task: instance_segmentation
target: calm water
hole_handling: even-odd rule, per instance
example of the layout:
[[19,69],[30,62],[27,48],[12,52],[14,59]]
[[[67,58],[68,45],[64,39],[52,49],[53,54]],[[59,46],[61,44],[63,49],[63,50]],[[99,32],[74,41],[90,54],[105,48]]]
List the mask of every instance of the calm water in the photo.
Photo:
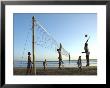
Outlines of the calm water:
[[[77,67],[77,60],[74,60],[70,61],[70,64],[68,60],[63,60],[64,64],[64,67]],[[14,61],[14,67],[27,67],[27,61]],[[58,61],[47,61],[47,67],[58,67]],[[97,66],[97,60],[95,59],[91,59],[90,62],[90,66]],[[43,67],[43,61],[36,61],[36,67]],[[82,60],[82,66],[86,66],[86,60]]]

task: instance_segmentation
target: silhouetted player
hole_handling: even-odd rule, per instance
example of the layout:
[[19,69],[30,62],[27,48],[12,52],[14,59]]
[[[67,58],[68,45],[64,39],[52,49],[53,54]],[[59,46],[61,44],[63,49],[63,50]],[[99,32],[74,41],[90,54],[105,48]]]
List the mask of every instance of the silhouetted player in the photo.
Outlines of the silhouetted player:
[[62,59],[61,50],[62,46],[60,42],[60,47],[61,48],[57,49],[59,55],[58,60],[59,58],[59,69],[61,69],[61,65]]
[[47,63],[46,58],[44,62],[43,61],[44,70],[46,70]]
[[85,43],[84,50],[86,51],[81,53],[86,53],[86,59],[87,63],[86,66],[89,66],[89,55],[90,53],[88,47],[88,41],[90,37],[89,37]]
[[32,70],[32,66],[31,55],[30,57],[31,53],[29,51],[28,53],[28,61],[27,66],[27,70],[26,74],[31,74]]
[[77,63],[78,65],[78,67],[81,71],[82,64],[81,60],[81,56],[79,56]]
[[69,65],[70,63],[70,52],[69,54]]

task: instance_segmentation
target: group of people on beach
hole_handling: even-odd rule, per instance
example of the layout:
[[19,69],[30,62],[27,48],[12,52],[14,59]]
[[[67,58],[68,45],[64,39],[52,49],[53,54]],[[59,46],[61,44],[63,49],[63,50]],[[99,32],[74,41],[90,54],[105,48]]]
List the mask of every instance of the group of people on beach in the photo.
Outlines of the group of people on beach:
[[[86,66],[89,66],[89,55],[90,53],[88,47],[88,41],[90,37],[89,37],[85,43],[84,48],[84,52],[81,52],[86,54],[86,64],[87,62]],[[31,60],[31,55],[30,57],[31,53],[29,51],[28,54],[28,58],[27,69],[26,74],[31,74],[32,72],[32,66],[33,62]],[[57,68],[61,69],[61,65],[65,65],[64,64],[62,60],[62,57],[61,52],[62,46],[60,42],[60,48],[58,49],[57,50],[59,57],[58,55],[59,63],[59,67]],[[83,69],[80,67],[82,67],[81,56],[79,56],[77,63],[79,69]],[[46,58],[43,62],[43,65],[45,71],[46,69],[47,63]],[[70,58],[70,55],[69,56]],[[70,60],[70,59],[69,58],[69,60]]]

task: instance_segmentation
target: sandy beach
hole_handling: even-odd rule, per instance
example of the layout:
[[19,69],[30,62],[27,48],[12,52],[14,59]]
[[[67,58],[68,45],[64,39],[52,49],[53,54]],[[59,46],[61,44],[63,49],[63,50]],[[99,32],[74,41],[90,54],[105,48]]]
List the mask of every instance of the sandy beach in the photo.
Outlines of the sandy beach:
[[[36,68],[36,75],[97,75],[97,67],[95,66],[84,67],[86,66],[82,67],[82,70],[80,70],[76,67],[70,68],[62,68],[61,70],[57,68],[53,67],[54,68],[50,67],[52,68],[48,68],[45,70],[42,68]],[[15,75],[26,75],[26,68],[14,68],[13,73]],[[32,75],[31,73],[30,75]]]

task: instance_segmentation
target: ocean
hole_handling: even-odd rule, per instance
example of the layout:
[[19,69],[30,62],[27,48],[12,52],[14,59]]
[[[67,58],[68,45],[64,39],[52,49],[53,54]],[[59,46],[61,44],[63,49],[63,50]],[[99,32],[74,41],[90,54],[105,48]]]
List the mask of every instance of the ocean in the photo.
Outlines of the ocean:
[[[64,67],[77,67],[77,60],[72,60],[71,59],[70,64],[68,60],[63,60],[64,64]],[[14,68],[17,67],[27,67],[27,61],[14,61]],[[47,67],[58,67],[58,61],[47,61]],[[90,59],[90,66],[97,66],[97,59]],[[43,67],[43,61],[36,61],[36,67]],[[82,60],[82,66],[86,66],[86,60]]]

